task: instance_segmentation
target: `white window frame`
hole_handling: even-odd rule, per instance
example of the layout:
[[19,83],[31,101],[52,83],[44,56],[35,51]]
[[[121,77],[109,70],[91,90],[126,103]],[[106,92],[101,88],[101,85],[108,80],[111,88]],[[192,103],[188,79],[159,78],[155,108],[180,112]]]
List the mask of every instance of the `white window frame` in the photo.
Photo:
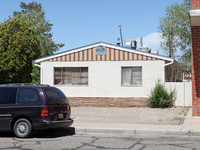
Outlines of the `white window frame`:
[[[143,67],[141,66],[122,66],[121,69],[121,86],[124,87],[142,87],[143,85]],[[131,69],[136,68],[141,68],[141,84],[139,85],[135,85],[131,84],[129,85],[125,85],[123,81],[123,75],[124,77],[123,72],[123,68],[133,68]],[[133,82],[133,78],[132,78],[131,79],[132,84]],[[132,74],[133,72],[133,69],[131,73]],[[133,76],[131,75],[131,77]]]

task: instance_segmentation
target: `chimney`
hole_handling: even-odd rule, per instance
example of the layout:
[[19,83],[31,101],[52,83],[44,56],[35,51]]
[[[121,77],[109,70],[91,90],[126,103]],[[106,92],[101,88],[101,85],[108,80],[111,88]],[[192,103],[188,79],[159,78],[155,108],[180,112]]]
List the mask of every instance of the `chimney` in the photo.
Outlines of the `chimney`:
[[147,47],[143,46],[143,38],[140,38],[140,49],[139,47],[140,51],[151,53],[151,49],[150,49]]
[[120,46],[120,38],[117,38],[117,42],[116,45],[119,46]]

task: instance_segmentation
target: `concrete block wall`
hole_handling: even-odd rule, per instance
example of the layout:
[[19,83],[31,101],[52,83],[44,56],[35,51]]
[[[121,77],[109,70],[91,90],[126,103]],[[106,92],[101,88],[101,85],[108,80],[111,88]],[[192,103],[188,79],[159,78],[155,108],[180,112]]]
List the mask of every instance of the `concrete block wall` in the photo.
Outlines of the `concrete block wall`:
[[174,105],[177,106],[192,106],[192,83],[190,82],[166,82],[165,84],[165,88],[169,91],[175,90],[175,91],[174,100],[175,98]]

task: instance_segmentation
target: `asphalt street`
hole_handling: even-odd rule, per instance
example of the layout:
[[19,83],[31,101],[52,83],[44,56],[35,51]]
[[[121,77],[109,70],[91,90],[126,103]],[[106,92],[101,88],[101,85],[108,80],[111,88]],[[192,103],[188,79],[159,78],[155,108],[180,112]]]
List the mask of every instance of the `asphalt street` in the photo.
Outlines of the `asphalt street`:
[[137,136],[113,136],[104,134],[98,135],[100,134],[75,134],[73,128],[67,129],[52,130],[44,132],[40,131],[34,132],[30,138],[22,139],[17,138],[10,132],[0,132],[0,149],[5,150],[42,150],[77,150],[82,149],[89,150],[97,149],[124,150],[129,149],[138,150],[161,150],[159,149],[166,150],[195,150],[200,149],[200,138],[195,138],[161,137],[157,137],[145,136],[141,137]]

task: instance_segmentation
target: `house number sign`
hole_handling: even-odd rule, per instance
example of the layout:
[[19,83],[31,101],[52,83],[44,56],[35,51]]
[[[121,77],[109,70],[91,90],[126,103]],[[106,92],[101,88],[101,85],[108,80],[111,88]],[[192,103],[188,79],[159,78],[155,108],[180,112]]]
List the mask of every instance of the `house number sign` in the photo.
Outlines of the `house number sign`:
[[106,53],[106,47],[98,46],[100,47],[96,47],[96,55],[105,55]]

